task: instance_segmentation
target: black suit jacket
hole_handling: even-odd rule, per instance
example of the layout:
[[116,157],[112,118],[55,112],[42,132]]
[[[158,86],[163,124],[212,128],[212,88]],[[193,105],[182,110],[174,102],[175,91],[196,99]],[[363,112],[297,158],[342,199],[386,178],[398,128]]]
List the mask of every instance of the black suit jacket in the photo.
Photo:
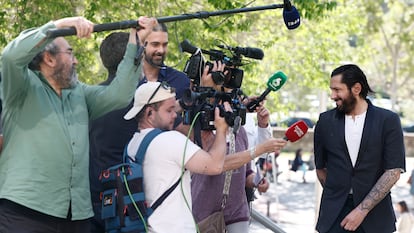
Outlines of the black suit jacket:
[[[334,109],[321,114],[315,128],[314,141],[315,164],[317,169],[327,168],[327,177],[323,190],[318,221],[316,228],[321,233],[328,231],[339,214],[344,204],[351,189],[353,190],[353,200],[355,205],[358,205],[370,191],[384,171],[388,169],[400,168],[405,172],[405,153],[403,135],[401,126],[399,116],[393,112],[374,106],[368,100],[368,107],[362,135],[360,147],[355,167],[353,167],[348,151],[345,140],[345,115]],[[381,202],[370,211],[362,224],[362,226],[366,233],[389,233],[395,231],[395,216],[390,194],[388,194]]]

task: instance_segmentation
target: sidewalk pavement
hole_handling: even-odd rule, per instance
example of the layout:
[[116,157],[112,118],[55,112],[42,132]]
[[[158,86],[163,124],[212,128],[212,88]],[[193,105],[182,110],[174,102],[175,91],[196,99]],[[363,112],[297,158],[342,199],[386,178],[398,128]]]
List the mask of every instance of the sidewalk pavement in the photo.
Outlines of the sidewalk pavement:
[[[302,171],[297,171],[296,173],[289,171],[288,160],[287,156],[278,158],[279,170],[282,172],[278,178],[278,183],[270,183],[270,187],[268,191],[260,195],[256,192],[257,199],[253,203],[253,208],[257,211],[273,220],[283,230],[288,233],[315,233],[316,209],[315,207],[319,205],[318,201],[320,197],[321,188],[317,180],[315,170],[306,172],[306,179],[307,183],[302,183]],[[407,181],[414,166],[414,158],[407,158],[406,167],[407,172],[400,175],[400,179],[391,191],[392,199],[394,204],[400,201],[405,200],[413,213],[414,207],[414,197],[410,195]],[[270,233],[273,232],[254,220],[253,219],[250,228],[250,233]]]

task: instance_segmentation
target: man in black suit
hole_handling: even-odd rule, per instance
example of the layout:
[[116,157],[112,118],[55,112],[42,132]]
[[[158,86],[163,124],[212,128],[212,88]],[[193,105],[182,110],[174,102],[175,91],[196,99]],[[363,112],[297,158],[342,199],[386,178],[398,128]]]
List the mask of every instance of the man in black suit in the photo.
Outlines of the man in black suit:
[[337,107],[333,109],[320,114],[314,133],[314,147],[316,171],[323,190],[318,220],[316,228],[319,233],[357,232],[362,233],[390,233],[395,231],[395,216],[391,199],[390,190],[400,177],[400,173],[405,171],[405,155],[403,135],[399,117],[396,113],[374,106],[367,98],[368,94],[373,93],[362,70],[358,66],[350,64],[338,67],[332,72],[330,83],[331,94],[330,98],[335,101]]

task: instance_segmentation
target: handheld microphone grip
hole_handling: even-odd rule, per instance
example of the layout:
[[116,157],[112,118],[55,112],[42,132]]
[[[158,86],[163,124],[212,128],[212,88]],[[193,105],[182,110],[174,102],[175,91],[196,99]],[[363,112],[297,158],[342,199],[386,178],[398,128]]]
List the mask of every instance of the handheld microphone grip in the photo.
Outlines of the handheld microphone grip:
[[255,111],[257,106],[259,106],[260,102],[264,100],[266,96],[270,93],[271,89],[267,88],[257,99],[251,101],[251,103],[250,101],[246,107],[249,112],[253,112]]
[[269,79],[267,83],[267,89],[256,99],[247,104],[246,109],[250,112],[254,112],[259,103],[264,100],[266,96],[271,92],[269,91],[278,91],[284,84],[287,80],[287,77],[283,72],[279,71],[275,73],[269,78]]
[[284,140],[294,142],[300,139],[307,133],[308,129],[308,127],[306,123],[302,120],[296,122],[292,125],[291,125],[285,133]]
[[[95,24],[93,28],[93,32],[99,32],[113,30],[126,29],[130,28],[137,27],[139,26],[137,20],[125,20],[127,21],[122,21],[110,23],[100,24]],[[55,29],[49,29],[46,34],[48,38],[54,38],[63,36],[76,35],[76,31],[75,27],[67,27],[69,28]]]

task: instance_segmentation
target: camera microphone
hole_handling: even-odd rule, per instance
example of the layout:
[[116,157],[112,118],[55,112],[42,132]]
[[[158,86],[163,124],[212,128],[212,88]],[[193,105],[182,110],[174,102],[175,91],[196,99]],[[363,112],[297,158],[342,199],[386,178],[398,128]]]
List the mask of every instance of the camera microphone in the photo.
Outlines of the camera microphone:
[[269,79],[267,83],[267,89],[256,99],[251,101],[246,107],[249,112],[254,112],[261,101],[263,101],[268,94],[272,91],[278,91],[284,84],[287,80],[287,77],[283,72],[279,71],[275,73],[269,78]]
[[283,9],[283,17],[286,27],[290,30],[296,29],[300,24],[300,17],[299,13],[295,7],[291,4],[290,0],[284,0]]
[[218,47],[232,51],[237,54],[239,55],[243,55],[246,57],[259,60],[263,59],[264,55],[263,51],[262,50],[258,48],[246,47],[233,47],[225,45],[218,45]]
[[180,43],[181,50],[185,52],[187,52],[191,54],[194,54],[197,50],[198,48],[194,46],[186,39]]
[[283,139],[287,141],[294,142],[300,139],[307,133],[308,129],[308,127],[306,123],[302,120],[296,122],[292,125],[291,125],[285,133],[285,135]]

